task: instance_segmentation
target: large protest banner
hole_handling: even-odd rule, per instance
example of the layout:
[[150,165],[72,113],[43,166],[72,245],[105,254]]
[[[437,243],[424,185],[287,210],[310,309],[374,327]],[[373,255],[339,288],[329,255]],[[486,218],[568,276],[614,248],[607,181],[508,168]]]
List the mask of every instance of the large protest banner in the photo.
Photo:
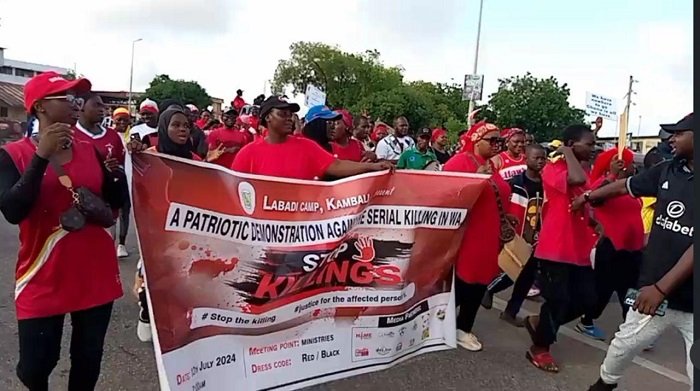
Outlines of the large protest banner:
[[452,270],[468,213],[485,184],[485,176],[450,173],[407,171],[368,174],[333,182],[312,182],[239,174],[217,166],[149,153],[133,156],[132,195],[138,236],[145,269],[161,388],[167,390],[239,390],[294,389],[389,367],[418,354],[456,347]]

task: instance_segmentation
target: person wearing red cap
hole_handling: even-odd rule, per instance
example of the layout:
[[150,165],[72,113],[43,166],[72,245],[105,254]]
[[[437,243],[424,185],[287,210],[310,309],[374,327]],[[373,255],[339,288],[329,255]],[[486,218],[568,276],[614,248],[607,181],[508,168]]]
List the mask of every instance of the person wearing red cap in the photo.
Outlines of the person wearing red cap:
[[[594,339],[606,340],[604,333],[593,323],[603,312],[610,300],[612,293],[616,293],[622,309],[622,318],[625,318],[629,307],[624,302],[627,291],[635,286],[638,278],[644,244],[644,227],[641,214],[642,204],[640,200],[627,194],[610,200],[599,205],[594,204],[594,217],[602,225],[603,234],[596,246],[595,255],[595,273],[597,304],[587,311],[576,326],[577,331]],[[634,171],[633,161],[634,153],[628,148],[623,149],[622,159],[618,159],[618,150],[614,147],[598,155],[591,171],[590,179],[592,188],[597,188],[632,175]]]
[[336,121],[331,133],[332,139],[331,144],[333,155],[337,158],[343,160],[348,160],[357,162],[364,161],[372,161],[376,160],[376,155],[372,152],[366,152],[361,142],[351,137],[352,132],[353,120],[352,116],[346,109],[334,110],[343,117]]
[[444,129],[440,128],[436,128],[432,130],[431,141],[431,147],[439,163],[443,165],[449,160],[451,156],[447,150],[447,146],[448,142],[447,133]]
[[243,95],[243,91],[239,88],[236,92],[236,96],[232,102],[231,101],[231,106],[232,106],[234,110],[240,112],[242,108],[246,105],[246,103],[242,96]]
[[367,172],[393,169],[392,165],[386,162],[372,163],[361,163],[336,159],[328,152],[315,142],[304,137],[292,137],[292,113],[299,111],[299,105],[288,102],[284,99],[276,96],[271,96],[261,104],[260,118],[261,125],[267,127],[268,133],[264,139],[246,145],[235,157],[232,169],[239,172],[295,179],[317,180],[327,176],[339,178],[355,175]]
[[373,149],[377,150],[376,149],[377,144],[383,139],[389,135],[389,126],[379,121],[375,126],[370,136],[371,141],[374,145],[373,144]]
[[47,72],[34,77],[24,85],[25,110],[36,118],[35,125],[37,132],[19,141],[4,145],[0,151],[0,211],[9,223],[19,225],[20,244],[15,277],[15,300],[20,352],[16,375],[29,390],[48,390],[49,377],[59,360],[65,315],[70,313],[72,328],[68,390],[93,390],[99,378],[104,341],[111,315],[113,301],[122,296],[117,259],[112,238],[105,229],[74,208],[71,187],[91,192],[111,205],[122,205],[126,178],[120,170],[108,170],[99,158],[93,145],[75,138],[73,126],[83,102],[75,95],[89,92],[92,86],[87,79],[67,80],[57,73]]
[[223,114],[223,126],[212,131],[207,138],[209,150],[212,151],[223,147],[223,154],[219,157],[211,162],[222,166],[228,168],[232,165],[235,157],[242,147],[252,141],[252,134],[245,130],[239,129],[236,125],[237,112],[231,109]]
[[507,224],[504,208],[509,203],[511,194],[510,186],[496,172],[490,159],[501,151],[503,143],[499,130],[495,125],[482,121],[473,125],[463,136],[464,145],[461,152],[452,157],[444,166],[442,170],[490,175],[489,182],[470,211],[456,264],[455,292],[459,313],[457,319],[457,344],[470,351],[481,351],[482,345],[472,331],[475,318],[488,285],[499,273],[498,256],[505,238],[501,238],[504,224]]
[[516,128],[504,129],[501,135],[505,140],[506,144],[506,150],[500,153],[492,158],[493,163],[496,170],[505,180],[509,180],[525,171],[527,168],[524,151],[525,143],[525,133],[522,129]]

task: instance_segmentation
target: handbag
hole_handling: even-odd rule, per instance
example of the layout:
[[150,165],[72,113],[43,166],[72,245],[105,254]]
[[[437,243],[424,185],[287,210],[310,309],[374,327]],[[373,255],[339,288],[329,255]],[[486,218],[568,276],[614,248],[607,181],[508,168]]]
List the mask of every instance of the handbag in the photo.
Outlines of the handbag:
[[69,232],[73,232],[83,228],[86,223],[91,223],[107,229],[116,223],[111,209],[104,200],[85,187],[74,188],[71,179],[64,171],[62,166],[53,160],[50,160],[51,166],[58,177],[59,183],[71,193],[72,197],[72,206],[61,215],[60,222],[62,228]]
[[499,238],[501,242],[501,250],[498,256],[498,265],[509,277],[512,281],[516,281],[523,268],[529,260],[533,252],[532,247],[522,236],[516,233],[514,228],[507,217],[502,202],[497,184],[491,179],[488,180],[496,196],[496,201],[499,213],[499,217],[501,226]]

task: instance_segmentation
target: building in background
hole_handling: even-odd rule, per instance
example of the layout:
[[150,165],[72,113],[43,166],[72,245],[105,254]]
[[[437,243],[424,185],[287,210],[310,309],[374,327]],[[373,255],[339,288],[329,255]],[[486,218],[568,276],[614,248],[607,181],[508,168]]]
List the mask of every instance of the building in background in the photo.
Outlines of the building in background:
[[23,105],[23,85],[30,79],[38,74],[49,71],[53,71],[64,75],[69,73],[69,69],[65,68],[21,61],[9,59],[5,57],[4,48],[0,47],[0,118],[4,118],[15,121],[26,121],[26,116]]

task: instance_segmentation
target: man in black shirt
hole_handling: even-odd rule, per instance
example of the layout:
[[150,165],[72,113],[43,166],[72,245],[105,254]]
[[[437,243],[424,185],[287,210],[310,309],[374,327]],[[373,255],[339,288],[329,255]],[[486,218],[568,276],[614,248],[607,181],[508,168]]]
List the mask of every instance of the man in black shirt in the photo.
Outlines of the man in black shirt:
[[[587,202],[593,202],[628,193],[636,197],[657,197],[652,229],[641,267],[638,285],[639,293],[633,306],[610,345],[606,358],[601,366],[600,379],[589,389],[593,391],[613,390],[621,378],[624,370],[638,353],[655,340],[669,325],[678,328],[686,344],[686,368],[692,385],[693,369],[689,354],[693,341],[693,283],[692,279],[693,257],[693,137],[697,127],[692,113],[675,124],[661,125],[664,130],[672,134],[670,141],[675,158],[660,163],[645,172],[625,180],[621,180],[582,195],[571,204],[574,211]],[[656,313],[665,301],[668,307],[662,317]]]

